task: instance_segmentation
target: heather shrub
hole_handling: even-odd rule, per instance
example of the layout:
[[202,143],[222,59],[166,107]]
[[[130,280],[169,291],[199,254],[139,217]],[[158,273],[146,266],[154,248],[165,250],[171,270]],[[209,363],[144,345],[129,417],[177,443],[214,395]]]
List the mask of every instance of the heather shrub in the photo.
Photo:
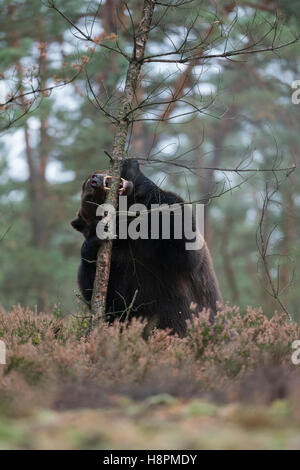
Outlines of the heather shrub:
[[274,364],[290,364],[291,345],[295,338],[299,338],[300,330],[299,324],[290,322],[285,315],[276,313],[270,318],[266,317],[261,310],[254,310],[248,306],[246,314],[241,314],[238,307],[226,306],[217,313],[213,326],[210,322],[208,313],[204,311],[188,323],[187,342],[194,354],[195,359],[201,359],[207,366],[212,365],[217,366],[224,373],[230,377],[234,377],[243,371],[250,370],[266,362]]
[[87,342],[83,335],[87,320],[79,315],[66,317],[50,314],[38,314],[18,306],[10,312],[0,311],[0,339],[6,342],[7,354],[6,366],[0,366],[0,398],[6,409],[21,414],[29,406],[52,406],[60,408],[83,406],[98,406],[109,403],[115,395],[124,394],[139,398],[165,393],[175,396],[184,397],[207,395],[224,400],[241,399],[245,396],[258,397],[253,391],[256,385],[263,400],[274,399],[293,392],[295,384],[299,384],[299,368],[291,363],[291,343],[300,337],[300,325],[287,320],[285,316],[276,313],[268,319],[261,310],[255,310],[249,307],[245,313],[241,313],[238,308],[227,305],[218,311],[214,324],[209,323],[208,312],[203,311],[189,322],[186,338],[180,338],[167,331],[155,330],[146,341],[143,337],[145,322],[135,319],[129,324],[115,322],[112,326],[101,322],[94,330]]

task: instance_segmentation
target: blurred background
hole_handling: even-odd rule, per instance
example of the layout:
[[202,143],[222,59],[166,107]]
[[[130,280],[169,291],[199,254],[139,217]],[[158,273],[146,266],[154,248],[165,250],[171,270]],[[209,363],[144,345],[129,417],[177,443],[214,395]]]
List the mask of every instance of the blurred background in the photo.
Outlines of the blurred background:
[[[110,152],[115,128],[99,109],[99,102],[104,103],[111,114],[116,114],[127,68],[126,58],[110,50],[117,42],[122,50],[130,54],[132,41],[132,23],[126,5],[120,0],[103,1],[67,0],[54,2],[58,9],[73,22],[73,26],[45,1],[0,0],[0,86],[1,104],[18,92],[29,92],[36,87],[47,91],[26,95],[10,105],[1,105],[0,166],[0,304],[7,309],[18,303],[42,311],[57,309],[65,315],[80,309],[75,293],[82,236],[71,228],[70,222],[79,206],[81,184],[84,178],[96,169],[108,168],[109,160],[105,152]],[[300,45],[296,43],[276,51],[198,61],[185,65],[150,62],[143,67],[137,101],[149,104],[140,110],[132,129],[127,148],[128,157],[140,158],[145,173],[161,186],[175,191],[188,200],[205,202],[205,230],[224,300],[240,306],[261,306],[267,315],[280,307],[267,292],[269,281],[263,271],[256,238],[267,186],[270,191],[277,189],[264,211],[263,228],[266,237],[271,233],[269,248],[269,273],[292,317],[299,320],[299,282],[296,267],[299,262],[299,180],[295,171],[237,171],[288,168],[299,161],[299,138],[300,106],[292,103],[292,82],[300,78],[299,63]],[[274,23],[277,30],[277,43],[290,42],[300,29],[299,1],[215,1],[184,1],[180,8],[170,8],[163,18],[163,6],[159,7],[160,23],[149,35],[148,54],[154,55],[185,39],[188,30],[191,44],[201,38],[203,51],[210,54],[228,49],[235,50],[259,39],[258,50],[272,46]],[[141,1],[128,1],[133,23],[137,23],[141,13]],[[82,40],[74,25],[93,34],[94,42]]]

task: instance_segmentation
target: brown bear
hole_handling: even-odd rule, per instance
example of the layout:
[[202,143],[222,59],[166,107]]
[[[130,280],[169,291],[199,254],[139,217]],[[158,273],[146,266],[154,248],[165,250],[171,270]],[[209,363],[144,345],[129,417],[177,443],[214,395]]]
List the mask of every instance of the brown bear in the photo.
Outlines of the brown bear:
[[[209,251],[205,242],[200,250],[186,250],[186,237],[176,238],[173,228],[175,218],[170,215],[171,224],[170,237],[165,240],[160,229],[159,236],[155,238],[119,239],[117,234],[113,242],[112,257],[106,304],[107,319],[112,322],[114,318],[128,319],[132,316],[146,318],[158,328],[168,328],[182,337],[186,331],[186,321],[192,317],[193,312],[209,308],[211,321],[216,313],[216,303],[222,300],[217,280]],[[79,287],[84,298],[88,303],[91,299],[95,274],[97,253],[103,242],[96,234],[97,226],[100,219],[96,214],[97,207],[105,201],[106,192],[109,188],[108,179],[105,172],[96,172],[84,181],[82,188],[81,205],[77,216],[71,223],[74,228],[83,233],[85,240],[81,249],[81,261],[78,274]],[[135,204],[144,204],[148,210],[149,235],[151,231],[151,205],[156,204],[179,204],[182,208],[185,202],[177,195],[171,192],[162,190],[142,173],[136,160],[127,160],[123,167],[120,193],[127,196],[128,206]]]

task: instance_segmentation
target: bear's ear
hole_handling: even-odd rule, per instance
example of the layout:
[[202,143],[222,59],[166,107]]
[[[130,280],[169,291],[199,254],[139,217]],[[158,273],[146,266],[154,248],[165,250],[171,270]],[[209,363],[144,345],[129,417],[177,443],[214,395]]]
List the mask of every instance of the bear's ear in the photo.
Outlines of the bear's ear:
[[74,229],[82,233],[83,233],[84,229],[86,228],[86,224],[79,214],[76,218],[71,221],[71,224]]
[[139,164],[137,160],[135,159],[129,159],[124,162],[121,176],[126,180],[134,181],[139,174],[140,172]]
[[82,185],[82,193],[84,190],[87,182],[90,178],[90,176],[89,176],[87,177],[86,178],[83,182]]

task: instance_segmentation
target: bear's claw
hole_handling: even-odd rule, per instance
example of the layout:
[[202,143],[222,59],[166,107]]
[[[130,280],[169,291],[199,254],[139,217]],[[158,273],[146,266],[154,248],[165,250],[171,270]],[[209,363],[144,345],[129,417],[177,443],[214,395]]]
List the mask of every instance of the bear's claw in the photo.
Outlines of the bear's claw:
[[[129,183],[123,178],[120,179],[119,195],[121,195],[125,192],[128,187]],[[105,192],[110,190],[109,182],[109,179],[114,178],[114,177],[108,175],[104,177],[103,184]]]

